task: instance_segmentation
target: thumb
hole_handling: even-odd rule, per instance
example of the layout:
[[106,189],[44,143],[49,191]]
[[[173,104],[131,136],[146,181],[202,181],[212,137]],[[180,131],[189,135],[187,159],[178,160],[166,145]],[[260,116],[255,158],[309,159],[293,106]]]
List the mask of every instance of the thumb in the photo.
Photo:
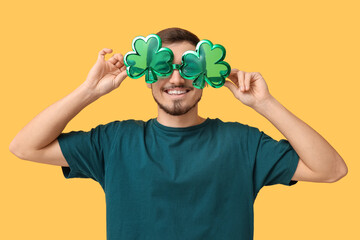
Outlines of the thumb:
[[235,97],[235,93],[237,89],[237,85],[236,87],[231,81],[226,80],[224,84],[224,86],[228,88],[234,95]]
[[125,71],[127,70],[123,71],[116,76],[114,80],[115,84],[115,86],[116,88],[120,86],[121,82],[127,77],[127,71]]

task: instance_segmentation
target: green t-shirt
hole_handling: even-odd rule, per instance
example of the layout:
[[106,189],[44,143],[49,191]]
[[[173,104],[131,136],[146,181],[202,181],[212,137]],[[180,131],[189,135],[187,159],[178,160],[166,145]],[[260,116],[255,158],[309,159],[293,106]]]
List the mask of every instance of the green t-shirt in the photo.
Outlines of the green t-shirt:
[[155,118],[147,121],[134,120],[116,121],[93,128],[89,132],[77,131],[61,134],[58,138],[62,152],[70,167],[62,167],[65,178],[91,178],[98,182],[105,192],[106,206],[107,240],[127,239],[150,240],[176,239],[197,240],[204,239],[253,240],[253,204],[260,189],[266,185],[281,184],[290,186],[298,182],[290,181],[296,170],[299,157],[287,140],[276,141],[257,128],[235,122],[223,122],[219,119],[207,119],[199,125],[183,128],[174,128],[161,125]]

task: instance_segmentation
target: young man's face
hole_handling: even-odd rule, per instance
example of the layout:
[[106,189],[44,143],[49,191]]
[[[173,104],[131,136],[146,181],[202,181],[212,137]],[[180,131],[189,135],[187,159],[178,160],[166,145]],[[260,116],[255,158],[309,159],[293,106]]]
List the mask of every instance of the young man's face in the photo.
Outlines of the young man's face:
[[[151,84],[147,84],[148,87],[152,89],[152,94],[160,109],[171,115],[182,115],[186,113],[195,107],[196,107],[201,98],[203,90],[195,88],[192,84],[192,80],[182,78],[178,70],[174,70],[170,76],[166,78],[159,78],[156,82]],[[163,48],[164,47],[170,48],[173,52],[174,58],[173,64],[181,64],[181,58],[183,53],[188,50],[195,50],[195,46],[190,43],[186,41],[168,44],[163,44]]]

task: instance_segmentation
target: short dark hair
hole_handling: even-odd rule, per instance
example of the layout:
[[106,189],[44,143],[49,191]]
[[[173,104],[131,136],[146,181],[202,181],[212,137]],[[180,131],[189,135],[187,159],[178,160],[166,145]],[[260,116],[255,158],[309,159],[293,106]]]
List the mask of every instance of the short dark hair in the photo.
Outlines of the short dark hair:
[[164,29],[158,32],[157,34],[161,39],[162,43],[172,43],[184,41],[187,41],[196,46],[197,44],[200,40],[196,35],[187,30],[175,27],[170,28]]

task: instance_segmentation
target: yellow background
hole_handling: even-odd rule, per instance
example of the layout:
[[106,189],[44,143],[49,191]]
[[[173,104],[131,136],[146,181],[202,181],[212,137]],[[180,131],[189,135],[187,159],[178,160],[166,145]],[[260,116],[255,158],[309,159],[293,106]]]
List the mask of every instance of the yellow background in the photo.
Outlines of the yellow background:
[[[0,8],[1,30],[0,46],[1,60],[1,170],[0,239],[105,239],[106,233],[105,210],[105,196],[99,184],[91,179],[64,179],[60,167],[20,160],[9,152],[8,147],[14,136],[33,118],[48,106],[66,96],[83,82],[97,58],[98,52],[105,46],[123,54],[131,50],[131,42],[135,36],[155,33],[164,28],[176,26],[187,29],[198,35],[200,39],[208,39],[225,47],[227,51],[226,61],[234,68],[249,72],[260,72],[269,86],[270,93],[289,110],[316,130],[338,151],[348,165],[349,172],[346,177],[333,184],[303,182],[291,187],[280,185],[265,187],[261,190],[255,202],[254,240],[271,239],[359,239],[359,145],[359,42],[359,1],[225,1],[98,1],[22,1],[1,2]],[[97,125],[115,120],[132,119],[146,120],[157,116],[156,105],[142,77],[136,80],[127,78],[120,87],[87,107],[68,124],[64,131],[79,130],[89,130]],[[239,122],[257,127],[277,140],[283,138],[280,132],[266,119],[234,98],[227,88],[213,89],[209,87],[205,89],[199,108],[200,116]]]

